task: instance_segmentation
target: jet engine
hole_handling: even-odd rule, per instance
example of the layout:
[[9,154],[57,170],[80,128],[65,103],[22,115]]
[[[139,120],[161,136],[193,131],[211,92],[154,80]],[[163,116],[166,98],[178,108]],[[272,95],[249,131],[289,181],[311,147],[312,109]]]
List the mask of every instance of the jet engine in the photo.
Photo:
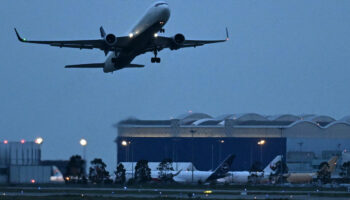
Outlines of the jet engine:
[[173,41],[176,45],[180,45],[183,44],[184,40],[185,42],[185,36],[183,34],[179,33],[177,34],[173,37]]
[[113,34],[107,34],[104,39],[107,44],[107,45],[112,46],[114,46],[117,42],[117,37]]

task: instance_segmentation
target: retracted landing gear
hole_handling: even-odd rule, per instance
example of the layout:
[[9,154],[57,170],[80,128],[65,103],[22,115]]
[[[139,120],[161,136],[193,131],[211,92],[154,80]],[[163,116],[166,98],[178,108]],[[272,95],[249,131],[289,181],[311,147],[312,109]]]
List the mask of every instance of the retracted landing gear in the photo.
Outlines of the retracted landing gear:
[[154,57],[151,58],[151,63],[160,63],[161,61],[162,60],[158,57],[157,56],[158,51],[155,49],[154,52]]

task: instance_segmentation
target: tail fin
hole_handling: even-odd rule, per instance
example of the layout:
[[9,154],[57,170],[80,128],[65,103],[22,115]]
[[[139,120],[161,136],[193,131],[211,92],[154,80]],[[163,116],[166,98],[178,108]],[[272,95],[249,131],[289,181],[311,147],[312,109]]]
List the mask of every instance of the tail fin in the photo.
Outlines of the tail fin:
[[338,156],[334,156],[328,161],[329,169],[328,170],[329,172],[333,172],[334,171],[338,160]]
[[228,156],[214,171],[207,179],[206,181],[210,181],[225,177],[229,170],[232,164],[235,157],[236,156],[232,154]]
[[278,162],[282,162],[282,155],[278,155],[265,167],[264,171],[263,169],[264,174],[268,174],[275,173],[279,166],[278,167]]

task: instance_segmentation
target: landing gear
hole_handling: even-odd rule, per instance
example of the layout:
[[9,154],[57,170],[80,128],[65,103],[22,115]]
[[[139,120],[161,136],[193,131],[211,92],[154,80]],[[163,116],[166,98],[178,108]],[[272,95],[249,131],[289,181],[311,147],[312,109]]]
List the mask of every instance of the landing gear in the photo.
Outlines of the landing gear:
[[161,30],[158,32],[163,33],[165,32],[165,29],[161,28],[163,29],[159,29]]
[[162,60],[158,57],[157,56],[158,51],[156,50],[154,50],[154,57],[151,58],[151,63],[160,63],[161,61]]
[[152,57],[151,59],[151,63],[160,63],[161,61],[162,60],[158,57]]

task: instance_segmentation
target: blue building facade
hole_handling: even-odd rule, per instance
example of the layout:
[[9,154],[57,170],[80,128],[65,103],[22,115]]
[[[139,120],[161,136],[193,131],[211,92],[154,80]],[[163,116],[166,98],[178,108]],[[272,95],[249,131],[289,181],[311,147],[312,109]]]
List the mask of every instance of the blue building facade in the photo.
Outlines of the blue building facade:
[[[295,172],[304,172],[317,171],[313,164],[326,161],[336,152],[348,151],[350,147],[350,115],[337,120],[329,116],[309,114],[295,115],[291,114],[273,115],[262,115],[254,113],[232,114],[226,114],[214,117],[204,113],[195,113],[189,112],[170,119],[154,120],[147,120],[131,118],[118,122],[115,126],[118,132],[116,140],[117,148],[117,162],[126,161],[136,161],[143,159],[160,163],[164,158],[170,158],[176,162],[192,162],[200,170],[208,170],[213,169],[230,153],[237,155],[230,170],[249,170],[254,163],[261,162],[260,168],[264,168],[276,155],[283,155],[290,171]],[[261,139],[265,141],[262,145],[257,145]]]
[[[136,137],[117,137],[116,141],[117,145],[117,158],[118,162],[136,162],[139,160],[144,159],[153,162],[159,162],[165,159],[169,158],[176,162],[193,162],[195,167],[199,170],[207,170],[214,169],[230,154],[234,154],[236,157],[231,167],[231,170],[249,170],[254,163],[260,163],[260,167],[264,168],[276,155],[286,155],[286,138],[264,138],[220,137]],[[265,141],[261,145],[257,144],[261,141]]]

